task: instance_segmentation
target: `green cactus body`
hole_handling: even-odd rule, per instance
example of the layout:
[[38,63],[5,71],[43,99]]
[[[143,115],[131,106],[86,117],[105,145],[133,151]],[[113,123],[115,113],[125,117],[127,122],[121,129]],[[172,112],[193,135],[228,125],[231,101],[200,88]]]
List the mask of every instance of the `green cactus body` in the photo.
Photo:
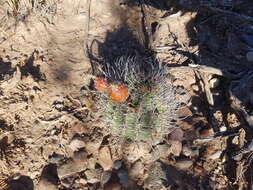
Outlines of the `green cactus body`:
[[[177,108],[178,110],[179,104],[175,98],[175,92],[171,82],[164,73],[164,67],[156,69],[154,64],[150,68],[156,71],[149,70],[150,73],[142,73],[141,66],[136,67],[136,61],[137,60],[128,60],[128,65],[124,67],[123,63],[117,64],[117,61],[113,68],[123,67],[118,71],[113,70],[113,73],[121,73],[117,76],[123,76],[122,82],[128,86],[130,97],[127,101],[120,103],[114,102],[105,95],[103,99],[103,105],[106,109],[103,109],[103,115],[108,126],[112,130],[112,134],[118,136],[133,140],[134,141],[146,141],[152,138],[153,134],[162,133],[158,136],[162,136],[168,132],[171,125],[170,119],[175,117]],[[110,72],[107,76],[113,76]],[[131,65],[130,63],[135,64],[135,65]]]

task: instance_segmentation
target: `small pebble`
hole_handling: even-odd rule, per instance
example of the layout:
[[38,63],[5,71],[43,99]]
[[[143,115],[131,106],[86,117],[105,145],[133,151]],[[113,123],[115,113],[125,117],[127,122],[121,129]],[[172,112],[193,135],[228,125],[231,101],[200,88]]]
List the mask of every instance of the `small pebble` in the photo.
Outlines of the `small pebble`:
[[208,157],[210,159],[214,160],[219,159],[222,153],[222,151],[218,151]]
[[87,181],[85,179],[81,178],[79,180],[78,178],[75,182],[83,185],[87,184]]
[[95,169],[95,168],[97,161],[95,158],[92,157],[88,159],[87,162],[87,168],[91,169]]
[[240,137],[236,136],[232,139],[232,143],[236,145],[239,145],[239,138]]
[[89,91],[88,91],[86,87],[82,87],[80,90],[80,94],[84,95],[88,94]]
[[87,170],[84,172],[87,179],[87,182],[92,184],[100,182],[101,174],[100,175],[100,170],[96,170],[96,169],[94,170]]
[[51,134],[51,136],[55,135],[57,131],[56,129],[53,129],[50,134]]
[[85,143],[82,141],[78,139],[73,139],[70,143],[69,148],[70,148],[74,151],[78,151],[80,149],[85,147]]
[[224,126],[223,126],[221,127],[220,128],[220,132],[223,132],[227,130],[228,129]]
[[192,155],[190,156],[194,156],[198,157],[199,155],[199,149],[194,150],[192,151]]
[[200,132],[200,136],[201,138],[205,138],[214,134],[214,132],[212,128],[204,128],[206,129],[202,129]]
[[72,183],[70,179],[68,178],[64,178],[61,182],[62,185],[67,188],[71,188],[70,187]]
[[182,154],[186,156],[190,156],[192,152],[192,151],[189,147],[184,145],[182,149]]
[[53,164],[57,164],[58,163],[65,158],[64,157],[63,155],[56,154],[52,154],[54,155],[49,156],[48,162]]
[[103,185],[107,183],[110,179],[112,174],[111,171],[105,171],[102,173],[101,182]]
[[248,61],[251,62],[253,62],[253,51],[249,52],[248,52],[246,56]]
[[114,164],[113,168],[117,170],[121,168],[122,166],[122,161],[120,160],[118,160],[114,162]]
[[191,86],[192,90],[193,90],[197,92],[199,91],[199,86],[195,84],[194,84]]
[[59,103],[57,105],[56,103],[54,107],[56,108],[54,109],[60,110],[64,108],[64,105]]
[[186,156],[188,156],[192,155],[192,149],[191,149],[187,146],[184,145],[182,149],[182,154]]
[[33,143],[34,139],[31,137],[27,137],[25,141],[27,141],[25,142],[29,144]]
[[123,170],[122,170],[118,172],[118,176],[120,180],[120,183],[124,185],[127,185],[129,182],[129,178],[127,172]]
[[214,172],[214,174],[219,174],[220,173],[219,169],[215,169]]
[[66,177],[70,176],[76,173],[78,173],[86,169],[87,167],[87,157],[86,152],[81,151],[79,152],[75,152],[74,155],[73,159],[70,159],[63,164],[57,167],[57,170],[59,178],[62,179]]
[[173,154],[175,156],[180,156],[182,149],[182,142],[180,141],[171,141],[171,146],[169,150],[169,152]]
[[159,157],[166,158],[168,156],[170,147],[168,144],[164,144],[160,145],[157,145],[153,152],[151,153],[152,155],[155,159],[159,159]]
[[225,163],[227,159],[226,156],[223,156],[222,159],[222,163]]
[[42,190],[58,190],[58,188],[56,184],[52,183],[46,179],[44,178],[42,178],[39,182],[37,186],[37,189]]
[[30,178],[33,179],[34,179],[40,175],[40,172],[38,171],[34,171],[36,172],[32,172],[30,175]]
[[189,159],[183,159],[176,162],[176,167],[181,170],[185,170],[189,168],[193,165],[193,161]]
[[144,174],[144,169],[145,167],[141,160],[138,160],[138,161],[134,163],[134,165],[130,168],[129,173],[130,180],[131,179],[135,179],[143,176]]

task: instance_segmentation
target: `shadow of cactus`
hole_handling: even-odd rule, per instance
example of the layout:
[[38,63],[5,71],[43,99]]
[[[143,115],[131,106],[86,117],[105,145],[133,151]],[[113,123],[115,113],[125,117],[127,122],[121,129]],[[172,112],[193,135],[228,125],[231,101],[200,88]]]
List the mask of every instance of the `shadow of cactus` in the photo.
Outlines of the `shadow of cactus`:
[[114,136],[126,138],[135,141],[147,141],[155,139],[160,139],[163,137],[176,127],[176,121],[178,120],[177,111],[182,105],[177,97],[177,93],[174,87],[173,87],[171,78],[165,67],[152,59],[153,58],[142,58],[137,55],[132,56],[122,56],[114,61],[113,63],[107,63],[103,69],[106,80],[112,83],[116,82],[121,83],[127,86],[129,95],[128,100],[121,102],[115,102],[109,97],[108,93],[100,93],[101,99],[100,105],[101,105],[103,116],[111,131]]

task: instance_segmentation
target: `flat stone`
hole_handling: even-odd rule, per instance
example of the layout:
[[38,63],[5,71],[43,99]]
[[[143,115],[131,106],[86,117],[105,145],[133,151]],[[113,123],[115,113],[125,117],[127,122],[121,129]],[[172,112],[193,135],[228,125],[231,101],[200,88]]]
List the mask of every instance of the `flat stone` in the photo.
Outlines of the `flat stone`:
[[182,159],[184,160],[180,160],[176,162],[176,167],[181,170],[186,170],[190,168],[193,164],[193,161],[189,159]]
[[72,184],[72,179],[70,178],[65,178],[61,181],[61,185],[62,185],[67,188],[70,188]]
[[61,162],[64,158],[64,156],[62,155],[56,154],[52,154],[54,155],[50,155],[48,159],[48,162],[52,164],[57,164]]
[[170,147],[168,144],[159,144],[161,145],[157,145],[155,148],[151,153],[154,158],[154,160],[158,160],[160,158],[165,158],[169,155]]
[[98,161],[99,159],[99,164],[102,166],[105,171],[110,170],[113,168],[113,161],[111,155],[111,153],[109,147],[105,146],[106,147],[102,147],[99,151],[99,156]]
[[222,153],[222,151],[218,151],[214,153],[207,158],[214,160],[219,159]]
[[73,151],[78,151],[80,149],[85,147],[85,143],[81,140],[77,138],[73,139],[70,143],[69,148]]
[[182,142],[180,141],[171,141],[171,143],[170,152],[175,156],[179,156],[181,154],[182,148]]
[[144,175],[144,169],[145,167],[141,160],[138,160],[138,161],[134,163],[132,167],[131,167],[129,172],[129,176],[131,179],[135,179],[140,177]]
[[199,90],[199,86],[195,84],[194,84],[192,85],[191,86],[192,90],[194,90],[196,92],[200,91]]
[[200,137],[203,138],[207,138],[209,136],[213,135],[214,133],[213,129],[211,128],[206,128],[200,131]]
[[54,184],[49,182],[49,181],[43,179],[43,180],[40,181],[37,187],[37,189],[42,190],[58,190],[58,189],[57,185]]
[[85,171],[85,175],[87,179],[87,182],[92,184],[100,182],[100,179],[102,174],[102,170],[97,169],[93,169],[91,170],[87,170]]
[[75,153],[74,158],[67,161],[66,163],[62,165],[57,168],[59,178],[61,179],[72,175],[76,173],[80,172],[86,169],[87,167],[87,154],[84,152],[77,152],[79,153]]
[[112,173],[111,171],[104,171],[102,174],[101,180],[101,184],[104,185],[105,184],[110,180]]
[[184,133],[182,129],[180,128],[176,128],[170,133],[168,138],[170,139],[168,140],[177,141],[182,141],[183,139]]
[[85,179],[81,178],[77,180],[76,179],[76,183],[82,184],[85,185],[87,184],[87,181]]
[[191,150],[188,146],[184,145],[182,149],[182,154],[186,156],[188,156],[192,155],[192,148]]

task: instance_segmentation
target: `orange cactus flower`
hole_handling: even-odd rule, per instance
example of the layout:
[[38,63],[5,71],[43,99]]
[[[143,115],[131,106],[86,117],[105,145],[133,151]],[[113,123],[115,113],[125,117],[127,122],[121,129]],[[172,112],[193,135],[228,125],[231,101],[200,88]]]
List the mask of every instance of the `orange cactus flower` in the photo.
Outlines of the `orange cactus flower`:
[[97,77],[95,80],[95,87],[98,91],[103,92],[108,92],[109,88],[109,85],[107,79],[101,77]]
[[129,96],[128,87],[126,85],[119,83],[114,83],[110,85],[109,91],[109,95],[112,101],[117,102],[124,102]]

